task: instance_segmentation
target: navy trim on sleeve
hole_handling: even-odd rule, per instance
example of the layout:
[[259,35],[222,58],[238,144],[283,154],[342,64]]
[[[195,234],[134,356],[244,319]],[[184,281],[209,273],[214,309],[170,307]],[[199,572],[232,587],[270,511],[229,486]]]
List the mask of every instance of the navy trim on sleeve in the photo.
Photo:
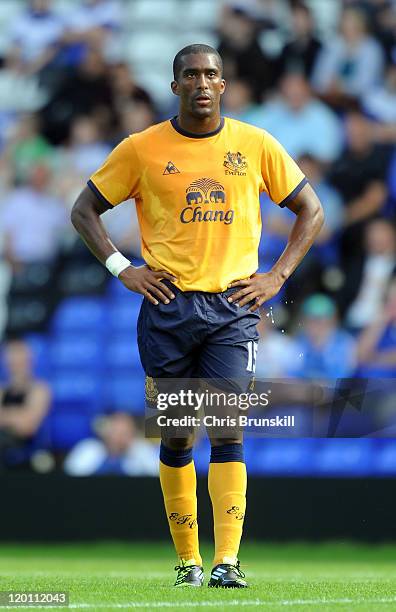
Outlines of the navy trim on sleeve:
[[102,194],[91,180],[87,180],[87,185],[93,192],[102,203],[109,209],[115,208],[114,207]]
[[280,208],[281,207],[285,207],[289,201],[291,201],[301,190],[308,182],[308,179],[305,177],[296,187],[287,197],[279,203]]

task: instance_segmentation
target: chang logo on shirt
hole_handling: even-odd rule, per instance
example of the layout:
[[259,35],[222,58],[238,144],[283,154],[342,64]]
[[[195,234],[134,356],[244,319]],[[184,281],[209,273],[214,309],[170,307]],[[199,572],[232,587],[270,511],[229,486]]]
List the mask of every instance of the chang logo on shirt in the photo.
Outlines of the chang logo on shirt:
[[226,196],[224,186],[215,180],[208,178],[201,178],[192,182],[186,190],[186,197],[187,207],[183,208],[180,214],[180,219],[182,223],[201,222],[222,222],[227,225],[233,222],[234,214],[234,210],[229,209],[227,210],[202,207],[201,205],[226,204]]
[[236,154],[229,151],[225,154],[223,165],[225,168],[225,174],[228,175],[247,176],[245,171],[247,167],[246,157],[242,155],[239,151]]

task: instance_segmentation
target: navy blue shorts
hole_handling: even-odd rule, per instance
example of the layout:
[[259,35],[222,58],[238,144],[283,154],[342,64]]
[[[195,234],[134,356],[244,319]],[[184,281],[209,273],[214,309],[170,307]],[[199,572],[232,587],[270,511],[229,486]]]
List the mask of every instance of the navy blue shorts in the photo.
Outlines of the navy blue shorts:
[[156,306],[144,298],[138,320],[138,344],[141,360],[146,376],[154,378],[192,378],[230,382],[232,388],[234,379],[251,380],[254,373],[258,336],[256,327],[260,317],[259,313],[249,311],[252,302],[240,308],[226,299],[239,288],[232,288],[220,293],[211,293],[191,291],[183,292],[168,281],[165,281],[177,297],[168,304],[160,303]]

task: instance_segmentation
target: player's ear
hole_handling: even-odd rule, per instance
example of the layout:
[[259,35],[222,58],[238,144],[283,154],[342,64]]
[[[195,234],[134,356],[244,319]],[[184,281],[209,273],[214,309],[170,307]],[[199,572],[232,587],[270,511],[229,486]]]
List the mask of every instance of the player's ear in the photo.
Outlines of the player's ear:
[[171,82],[171,89],[174,95],[180,95],[177,81],[175,81],[175,80]]
[[220,95],[222,95],[224,93],[226,86],[226,81],[223,79],[221,79]]

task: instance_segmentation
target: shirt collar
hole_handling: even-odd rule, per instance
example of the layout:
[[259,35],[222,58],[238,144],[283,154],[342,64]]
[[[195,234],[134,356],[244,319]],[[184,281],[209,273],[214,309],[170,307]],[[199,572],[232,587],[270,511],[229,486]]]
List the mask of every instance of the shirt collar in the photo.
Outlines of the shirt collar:
[[182,128],[179,124],[177,120],[177,116],[174,116],[170,121],[171,125],[177,132],[186,137],[199,139],[200,138],[206,138],[214,136],[220,132],[223,128],[225,122],[224,117],[221,117],[220,123],[218,127],[214,130],[210,132],[199,134],[187,131]]

